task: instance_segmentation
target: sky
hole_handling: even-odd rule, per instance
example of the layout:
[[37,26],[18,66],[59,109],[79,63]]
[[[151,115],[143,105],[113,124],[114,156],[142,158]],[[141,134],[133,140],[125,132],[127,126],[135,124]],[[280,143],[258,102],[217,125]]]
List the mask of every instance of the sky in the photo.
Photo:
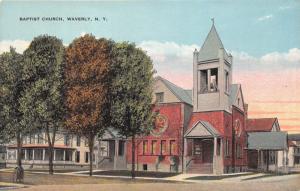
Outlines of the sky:
[[[249,106],[249,117],[278,117],[282,129],[292,132],[300,132],[300,29],[300,0],[244,0],[236,1],[232,0],[174,1],[161,1],[157,0],[141,1],[19,1],[0,0],[0,53],[8,51],[10,46],[15,47],[18,52],[24,51],[34,37],[43,34],[54,35],[63,40],[64,45],[69,44],[73,39],[87,33],[100,37],[110,38],[116,41],[126,41],[133,42],[146,51],[153,61],[157,74],[186,89],[190,89],[192,85],[192,54],[195,48],[200,49],[212,25],[211,18],[214,18],[216,28],[224,45],[225,49],[233,55],[233,83],[241,83],[244,97]],[[68,21],[68,17],[90,17],[91,21]],[[62,21],[50,21],[44,20],[52,17],[64,19]],[[30,17],[39,17],[39,21],[30,21]]]

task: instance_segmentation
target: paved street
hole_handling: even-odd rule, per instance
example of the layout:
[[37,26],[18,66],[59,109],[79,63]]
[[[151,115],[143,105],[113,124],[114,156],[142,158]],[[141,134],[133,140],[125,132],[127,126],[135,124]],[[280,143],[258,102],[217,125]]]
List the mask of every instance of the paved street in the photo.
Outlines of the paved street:
[[[140,177],[133,181],[128,177],[114,177],[114,178],[97,175],[94,177],[89,177],[85,174],[65,172],[67,173],[61,173],[51,176],[41,172],[37,173],[27,172],[25,179],[25,183],[22,188],[16,189],[21,191],[34,190],[32,191],[49,190],[58,190],[62,191],[73,190],[75,191],[80,190],[101,190],[128,191],[136,190],[151,191],[163,191],[172,190],[177,191],[186,190],[191,191],[195,190],[204,191],[220,190],[221,191],[225,190],[268,191],[300,191],[300,174],[283,175],[279,176],[273,174],[253,173],[248,173],[232,174],[220,176],[216,176],[189,174],[181,174],[176,176],[161,178]],[[10,182],[10,172],[0,172],[0,182]]]

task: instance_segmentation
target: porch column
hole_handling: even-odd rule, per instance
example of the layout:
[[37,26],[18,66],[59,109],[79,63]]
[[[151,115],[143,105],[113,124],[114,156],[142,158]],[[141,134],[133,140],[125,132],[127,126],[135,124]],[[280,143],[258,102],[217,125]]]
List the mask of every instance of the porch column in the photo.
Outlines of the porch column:
[[35,159],[35,149],[32,149],[32,152],[33,156],[32,154],[33,158],[33,162]]
[[43,149],[42,161],[43,160],[45,160],[45,149]]
[[207,71],[207,83],[208,91],[209,93],[211,89],[210,85],[211,87],[210,81],[211,75],[211,71],[209,68]]
[[213,163],[213,174],[217,174],[217,137],[214,137],[214,148]]
[[57,160],[56,159],[56,149],[54,149],[53,154],[53,161]]
[[264,152],[265,151],[261,150],[261,156],[260,154],[261,160],[260,158],[261,162],[261,169],[264,170]]
[[217,156],[217,137],[214,137],[214,156]]
[[183,167],[182,168],[184,173],[186,173],[186,167],[187,153],[187,148],[188,150],[187,143],[187,138],[184,138],[184,144],[183,142],[184,146],[183,144],[184,151],[183,158]]
[[114,170],[118,169],[117,168],[117,162],[118,152],[118,148],[119,144],[118,146],[119,141],[116,139],[115,140],[115,147],[114,162]]
[[24,153],[25,151],[24,156],[24,160],[27,160],[27,149],[24,149]]
[[275,151],[275,171],[277,174],[278,170],[278,151]]
[[220,138],[220,157],[219,155],[220,163],[219,161],[220,169],[220,174],[223,174],[224,172],[224,164],[223,159],[224,155],[223,150],[224,152],[223,145],[223,140],[224,139]]
[[64,148],[63,153],[63,160],[66,161],[66,150]]

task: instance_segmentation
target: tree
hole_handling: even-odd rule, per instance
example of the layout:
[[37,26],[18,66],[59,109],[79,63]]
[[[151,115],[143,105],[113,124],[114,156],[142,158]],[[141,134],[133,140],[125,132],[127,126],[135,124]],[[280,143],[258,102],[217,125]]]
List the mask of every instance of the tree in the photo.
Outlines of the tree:
[[31,124],[36,129],[45,131],[47,137],[49,158],[49,174],[53,174],[53,162],[55,138],[58,129],[63,128],[64,110],[63,99],[64,95],[63,91],[64,79],[63,75],[64,65],[64,48],[61,40],[60,40],[55,37],[46,35],[42,35],[35,38],[30,44],[28,49],[24,53],[25,60],[24,71],[24,78],[27,82],[25,88],[24,95],[21,100],[21,109],[24,114],[24,118],[27,124]]
[[110,58],[113,42],[102,38],[98,39],[91,35],[85,35],[85,36],[75,39],[68,47],[66,51],[66,68],[65,72],[66,80],[66,104],[67,108],[66,125],[69,129],[84,136],[88,141],[89,148],[90,170],[89,175],[92,177],[94,145],[95,137],[104,133],[107,126],[107,121],[109,113],[108,95],[108,91],[110,80]]
[[16,138],[17,146],[17,166],[22,167],[21,155],[22,143],[22,134],[28,132],[30,128],[23,120],[23,113],[21,110],[20,100],[21,100],[24,89],[25,82],[23,79],[23,75],[22,71],[24,66],[23,57],[22,55],[17,53],[12,47],[9,52],[6,52],[0,55],[0,103],[1,111],[0,109],[1,129],[1,142],[6,142],[11,141]]
[[133,44],[124,42],[116,45],[114,49],[114,66],[113,68],[114,78],[112,82],[111,92],[112,96],[111,105],[111,125],[119,130],[120,134],[126,137],[131,137],[132,163],[132,178],[135,178],[135,159],[136,137],[140,135],[147,134],[153,126],[152,99],[152,88],[154,71],[151,59],[140,49]]

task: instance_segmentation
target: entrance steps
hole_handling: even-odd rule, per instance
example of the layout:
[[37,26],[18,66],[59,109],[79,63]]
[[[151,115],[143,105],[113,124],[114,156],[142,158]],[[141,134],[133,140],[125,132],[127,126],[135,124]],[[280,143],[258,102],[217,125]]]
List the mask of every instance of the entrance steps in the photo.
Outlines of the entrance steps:
[[213,163],[191,163],[188,168],[187,171],[187,173],[196,174],[212,174],[213,172]]

